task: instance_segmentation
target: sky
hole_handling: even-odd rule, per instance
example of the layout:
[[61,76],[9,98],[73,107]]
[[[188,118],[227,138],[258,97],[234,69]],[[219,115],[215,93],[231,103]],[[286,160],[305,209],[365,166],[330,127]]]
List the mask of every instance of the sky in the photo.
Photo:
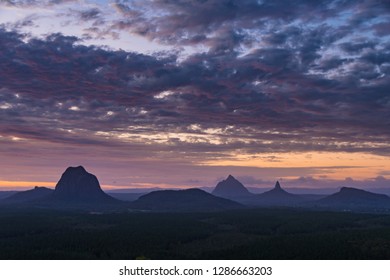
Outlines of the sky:
[[139,187],[181,188],[211,186],[231,174],[247,186],[265,188],[280,180],[285,187],[333,188],[343,186],[364,188],[390,187],[390,7],[389,1],[365,0],[236,0],[107,0],[0,0],[0,190],[45,186],[54,187],[66,167],[82,165],[97,177],[104,189]]

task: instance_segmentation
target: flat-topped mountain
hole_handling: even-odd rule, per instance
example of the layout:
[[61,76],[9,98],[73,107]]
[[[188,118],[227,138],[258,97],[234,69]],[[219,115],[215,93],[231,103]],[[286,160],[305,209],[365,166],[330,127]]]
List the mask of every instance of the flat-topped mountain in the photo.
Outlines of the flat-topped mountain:
[[54,200],[68,202],[92,203],[111,202],[116,200],[105,193],[104,193],[100,186],[99,182],[96,176],[92,174],[87,172],[81,165],[77,167],[68,167],[61,177],[56,186],[52,197]]
[[155,191],[140,197],[139,199],[132,203],[132,208],[143,210],[157,211],[176,212],[176,211],[183,212],[200,212],[217,211],[243,208],[242,205],[233,201],[215,196],[199,189],[188,189],[186,190],[171,190]]
[[317,205],[328,207],[341,208],[351,209],[358,208],[385,208],[390,209],[390,197],[386,195],[382,194],[378,194],[359,189],[346,187],[342,187],[339,192],[326,197],[318,201],[317,200]]
[[248,191],[248,189],[240,182],[231,175],[229,175],[226,179],[218,183],[212,192],[213,195],[224,198],[230,199],[232,200],[241,202],[242,201],[246,201],[246,200],[254,195]]
[[36,186],[35,188],[30,190],[18,192],[12,195],[5,199],[5,201],[10,202],[20,202],[18,203],[24,202],[28,202],[37,201],[41,199],[45,198],[52,194],[54,192],[53,189],[48,188],[44,187],[40,187]]

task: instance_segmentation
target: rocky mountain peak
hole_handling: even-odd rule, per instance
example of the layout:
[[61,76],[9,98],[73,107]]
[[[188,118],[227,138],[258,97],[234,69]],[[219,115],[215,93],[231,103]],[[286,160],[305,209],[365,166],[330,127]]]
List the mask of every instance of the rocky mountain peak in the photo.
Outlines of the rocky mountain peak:
[[78,166],[76,167],[68,167],[62,175],[55,188],[54,194],[53,194],[56,199],[69,201],[92,202],[106,200],[112,198],[103,192],[101,188],[98,180],[96,176],[92,174],[87,172],[83,166]]

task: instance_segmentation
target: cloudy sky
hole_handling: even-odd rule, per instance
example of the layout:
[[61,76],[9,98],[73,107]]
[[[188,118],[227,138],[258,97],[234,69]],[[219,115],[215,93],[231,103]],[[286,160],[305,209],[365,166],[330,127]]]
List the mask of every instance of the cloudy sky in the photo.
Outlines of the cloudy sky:
[[67,166],[83,165],[88,171],[96,174],[104,188],[139,187],[181,187],[214,186],[218,180],[232,174],[248,186],[269,187],[278,178],[288,187],[337,187],[342,185],[364,187],[390,187],[390,3],[383,0],[252,0],[116,0],[0,0],[0,187],[4,189],[40,185],[53,186]]

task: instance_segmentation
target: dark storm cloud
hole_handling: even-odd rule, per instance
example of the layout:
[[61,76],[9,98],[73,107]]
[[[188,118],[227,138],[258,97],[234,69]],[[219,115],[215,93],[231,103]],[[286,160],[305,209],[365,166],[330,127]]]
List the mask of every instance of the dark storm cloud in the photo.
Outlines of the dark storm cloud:
[[31,6],[38,6],[55,5],[60,4],[73,2],[77,2],[78,0],[33,0],[3,0],[2,2],[5,4],[12,6],[28,7]]
[[[43,39],[27,39],[17,32],[1,30],[0,39],[0,96],[1,134],[34,139],[78,144],[104,145],[105,141],[122,147],[124,141],[144,141],[166,152],[174,146],[179,151],[186,152],[189,158],[196,158],[198,152],[207,152],[217,157],[228,157],[230,151],[243,150],[250,153],[304,151],[339,151],[390,154],[388,142],[390,135],[390,105],[389,86],[390,65],[389,44],[373,35],[383,32],[373,20],[372,6],[362,1],[322,1],[270,1],[152,1],[146,10],[141,2],[117,1],[114,6],[123,18],[112,23],[111,30],[128,30],[164,43],[192,46],[206,46],[202,52],[193,52],[184,58],[174,53],[160,53],[145,55],[92,46],[84,46],[79,38],[53,34]],[[78,13],[78,20],[104,22],[104,17],[99,9],[90,9]],[[376,17],[388,14],[388,8],[379,0],[375,6]],[[359,22],[354,14],[348,19],[342,19],[345,11],[355,12],[363,17]],[[74,137],[68,130],[79,130],[78,137]],[[96,32],[101,32],[97,23]],[[367,32],[367,26],[374,27]]]
[[374,25],[373,27],[376,32],[377,35],[380,36],[386,36],[390,35],[390,21],[386,22],[382,22]]
[[366,41],[362,42],[348,42],[340,44],[341,49],[351,54],[355,54],[359,53],[365,49],[374,49],[376,44],[375,42],[369,41]]
[[91,9],[90,9],[82,11],[79,12],[80,18],[84,20],[94,20],[100,18],[101,14],[101,11],[97,8],[93,8]]
[[[231,50],[236,47],[253,45],[259,35],[259,31],[269,31],[274,34],[267,40],[272,43],[284,43],[292,33],[279,32],[283,28],[294,30],[293,22],[299,21],[303,27],[312,23],[316,24],[330,20],[336,20],[346,12],[353,14],[349,26],[339,27],[336,35],[347,32],[353,24],[359,24],[384,12],[388,7],[381,1],[372,1],[368,4],[364,1],[335,1],[327,0],[314,2],[305,0],[293,1],[256,1],[252,0],[236,1],[226,0],[194,1],[175,1],[155,0],[148,3],[154,12],[152,13],[137,1],[118,1],[114,5],[123,18],[117,22],[116,27],[122,29],[128,29],[141,35],[167,43],[174,44],[187,44],[202,43],[208,45],[213,49],[226,49]],[[321,37],[321,29],[315,29],[313,33],[318,33],[318,38],[313,41],[313,45],[308,47],[315,47]]]
[[20,41],[17,34],[9,33],[3,33],[1,43],[4,50],[1,54],[1,83],[3,87],[21,91],[28,92],[32,95],[44,95],[61,100],[62,96],[67,100],[72,97],[77,98],[84,97],[88,99],[91,95],[97,96],[101,93],[109,93],[113,96],[124,94],[127,98],[132,92],[125,86],[130,82],[140,77],[154,76],[153,73],[165,68],[169,60],[159,60],[155,58],[142,55],[122,52],[112,52],[93,47],[76,46],[75,42],[79,40],[75,37],[66,37],[56,34],[48,36],[45,41],[32,38],[27,44]]

